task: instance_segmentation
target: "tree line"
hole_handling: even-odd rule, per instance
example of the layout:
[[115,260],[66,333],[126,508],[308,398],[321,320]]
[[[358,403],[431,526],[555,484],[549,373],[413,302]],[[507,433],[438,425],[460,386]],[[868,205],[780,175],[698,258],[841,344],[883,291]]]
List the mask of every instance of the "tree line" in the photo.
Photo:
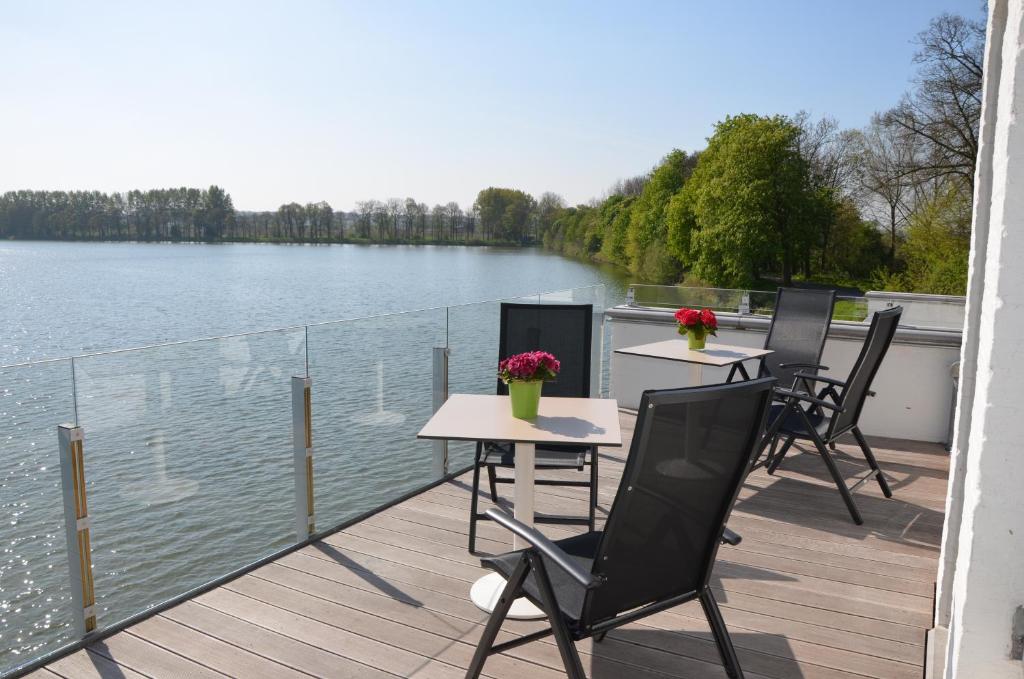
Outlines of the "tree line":
[[559,252],[620,264],[644,280],[738,287],[765,285],[780,279],[786,285],[796,277],[830,283],[963,295],[966,285],[974,174],[981,103],[984,27],[981,22],[943,13],[918,35],[914,87],[891,109],[876,114],[865,128],[842,130],[834,119],[812,120],[805,112],[792,116],[736,115],[717,123],[705,149],[690,153],[673,149],[650,173],[618,182],[601,201],[549,211],[539,221],[544,245]]
[[464,211],[456,201],[431,207],[412,198],[360,201],[355,212],[336,212],[327,202],[282,204],[276,211],[237,211],[229,194],[219,186],[206,189],[186,188],[106,193],[91,191],[11,191],[0,195],[0,238],[19,239],[231,242],[236,241],[314,243],[361,242],[400,243],[497,243],[521,245],[531,243],[537,236],[536,202],[527,192],[492,187],[482,190],[473,206]]
[[234,224],[235,212],[230,196],[220,187],[212,186],[205,190],[193,188],[161,189],[110,194],[94,191],[11,191],[0,195],[0,237],[16,239],[217,241],[229,234]]

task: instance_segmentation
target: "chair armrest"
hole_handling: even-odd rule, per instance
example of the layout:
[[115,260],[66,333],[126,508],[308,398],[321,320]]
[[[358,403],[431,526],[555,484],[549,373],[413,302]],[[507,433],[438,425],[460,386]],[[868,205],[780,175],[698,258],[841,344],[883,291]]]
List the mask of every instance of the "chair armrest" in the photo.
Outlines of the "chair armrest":
[[822,370],[829,370],[828,366],[818,364],[802,363],[784,363],[777,366],[784,369],[795,368],[813,369]]
[[497,523],[528,542],[538,551],[548,558],[582,586],[587,589],[591,589],[600,585],[602,580],[596,576],[584,570],[561,549],[540,532],[533,528],[526,525],[498,509],[493,508],[486,510],[485,514]]
[[844,381],[829,377],[799,371],[794,373],[794,377],[844,387],[847,385]]
[[[800,372],[796,372],[793,377],[815,381],[816,381],[836,386],[846,387],[846,382],[836,379],[814,374]],[[868,389],[867,394],[872,397],[877,394],[873,391]]]
[[734,546],[739,545],[742,540],[742,536],[729,529],[728,527],[725,527],[721,538],[721,542]]
[[795,399],[838,412],[843,412],[845,409],[833,403],[810,395],[806,393],[789,390],[790,389],[774,388],[774,394],[789,399]]

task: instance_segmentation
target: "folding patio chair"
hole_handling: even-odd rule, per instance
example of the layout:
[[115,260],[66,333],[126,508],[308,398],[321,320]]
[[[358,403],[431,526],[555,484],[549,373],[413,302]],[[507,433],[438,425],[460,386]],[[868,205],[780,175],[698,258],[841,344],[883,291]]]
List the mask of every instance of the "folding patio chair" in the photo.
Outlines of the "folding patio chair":
[[[574,304],[569,305],[502,303],[500,313],[499,358],[528,351],[543,350],[551,353],[562,363],[558,378],[545,384],[542,391],[545,396],[566,397],[590,397],[590,391],[593,306]],[[585,481],[554,477],[536,479],[535,484],[542,485],[583,487],[589,490],[587,516],[537,516],[535,522],[584,525],[593,530],[597,504],[598,478],[598,455],[596,447],[565,445],[537,445],[535,467],[539,470],[584,470],[589,466],[589,476]],[[474,554],[477,520],[490,520],[487,515],[478,511],[481,467],[487,469],[491,502],[498,502],[497,485],[513,483],[513,478],[498,476],[496,468],[513,468],[515,461],[515,444],[495,442],[477,443],[472,486],[469,534],[469,551]],[[508,386],[498,379],[496,392],[500,395],[508,395]]]
[[[901,306],[874,313],[864,344],[847,380],[843,381],[808,372],[797,371],[794,375],[801,386],[815,383],[822,385],[816,394],[810,389],[775,389],[776,398],[786,399],[784,404],[772,406],[767,433],[762,442],[762,448],[772,444],[766,463],[769,475],[774,473],[796,440],[811,440],[836,484],[855,524],[864,523],[851,492],[874,477],[886,498],[893,496],[889,486],[858,425],[860,415],[867,396],[875,394],[869,389],[895,334],[902,311]],[[849,488],[839,471],[829,449],[834,448],[836,440],[845,433],[851,433],[859,445],[870,468],[870,472]],[[774,441],[778,438],[785,439],[782,448],[774,452]]]
[[[569,679],[585,677],[574,642],[590,637],[600,642],[609,630],[697,598],[701,603],[728,675],[735,679],[743,676],[733,645],[708,582],[726,522],[759,441],[775,379],[765,378],[731,384],[643,392],[633,439],[613,505],[603,530],[554,541],[495,508],[487,512],[494,520],[531,544],[531,548],[483,559],[482,564],[502,574],[508,581],[486,626],[466,676],[478,677],[488,656],[553,634]],[[551,627],[498,644],[493,644],[514,598],[525,596],[546,611]]]
[[[819,364],[831,320],[835,301],[835,290],[784,288],[778,288],[775,307],[763,348],[773,351],[761,359],[758,376],[762,377],[769,376],[777,378],[781,387],[793,387],[796,371],[815,373],[828,368]],[[731,382],[737,373],[748,380],[747,372],[741,362],[733,365],[726,381]]]

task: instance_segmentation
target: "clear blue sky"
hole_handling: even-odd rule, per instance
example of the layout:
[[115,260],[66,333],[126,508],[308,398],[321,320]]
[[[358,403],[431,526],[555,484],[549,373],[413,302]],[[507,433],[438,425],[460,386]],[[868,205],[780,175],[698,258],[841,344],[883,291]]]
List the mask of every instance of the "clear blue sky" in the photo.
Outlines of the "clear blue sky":
[[716,120],[740,112],[833,114],[843,126],[863,126],[873,112],[894,105],[912,77],[913,37],[943,10],[982,18],[978,0],[617,2],[311,2],[34,2],[7,0],[0,8],[0,191],[23,188],[120,190],[217,183],[228,189],[240,209],[275,209],[281,202],[327,200],[337,209],[352,209],[358,199],[412,196],[431,204],[456,200],[468,207],[479,189],[492,185],[560,193],[572,203],[601,194],[614,180],[646,171],[671,148],[701,149]]

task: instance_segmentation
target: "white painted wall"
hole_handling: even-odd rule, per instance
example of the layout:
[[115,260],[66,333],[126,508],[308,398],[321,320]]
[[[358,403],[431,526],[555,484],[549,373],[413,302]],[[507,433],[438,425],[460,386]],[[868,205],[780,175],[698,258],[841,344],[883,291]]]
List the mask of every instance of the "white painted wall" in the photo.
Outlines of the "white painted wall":
[[961,329],[964,323],[966,297],[898,292],[869,291],[865,293],[869,315],[875,312],[896,306],[902,306],[901,325],[928,328]]
[[[969,328],[969,335],[978,339],[973,401],[961,403],[960,434],[966,434],[966,449],[958,452],[963,458],[963,499],[950,597],[949,643],[943,676],[949,679],[1021,679],[1024,675],[1024,662],[1009,658],[1013,613],[1024,602],[1024,381],[1024,219],[1024,0],[990,0],[983,112],[983,143],[980,150],[975,200],[985,209],[976,209],[969,289],[971,309],[978,308],[977,323]],[[944,545],[946,558],[952,546]]]
[[[944,344],[909,343],[898,334],[872,387],[878,396],[868,399],[861,417],[861,428],[866,434],[944,443],[948,441],[953,395],[952,367],[959,359],[959,333],[949,333],[949,340]],[[611,361],[611,394],[623,407],[637,408],[643,389],[689,386],[689,370],[686,364],[613,353]],[[662,322],[640,321],[617,318],[613,309],[609,314],[613,349],[679,337],[670,311],[651,311],[648,316],[662,315]],[[851,337],[832,336],[827,340],[822,362],[830,368],[826,375],[846,378],[861,348],[867,325],[833,323],[847,332],[834,335],[855,335]],[[747,329],[725,327],[732,315],[720,314],[719,336],[708,341],[752,347],[763,346],[767,323],[762,321],[757,328]],[[725,381],[728,369],[704,368],[704,384]],[[747,371],[755,375],[756,362],[749,362]]]

